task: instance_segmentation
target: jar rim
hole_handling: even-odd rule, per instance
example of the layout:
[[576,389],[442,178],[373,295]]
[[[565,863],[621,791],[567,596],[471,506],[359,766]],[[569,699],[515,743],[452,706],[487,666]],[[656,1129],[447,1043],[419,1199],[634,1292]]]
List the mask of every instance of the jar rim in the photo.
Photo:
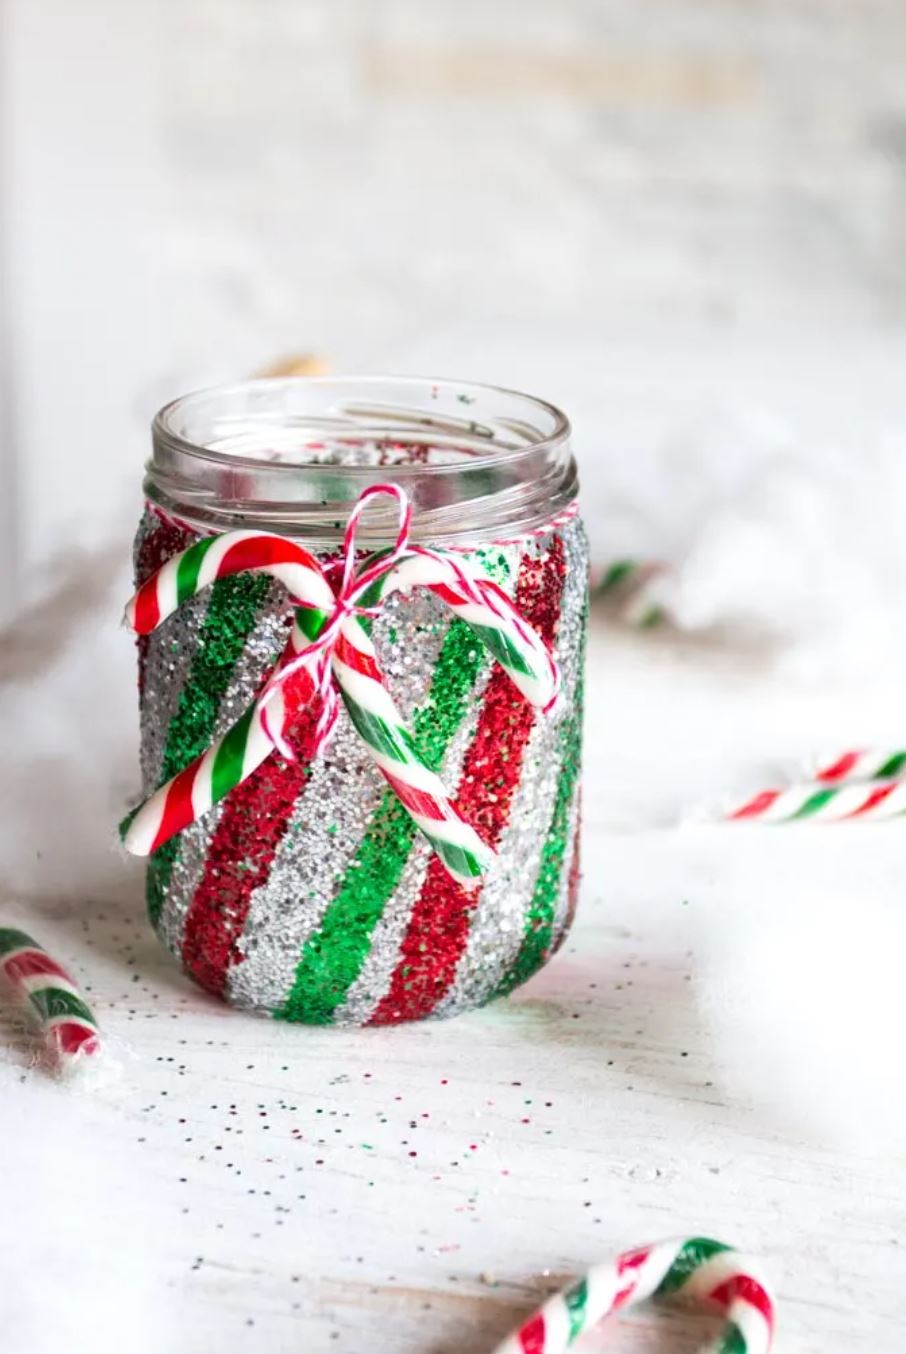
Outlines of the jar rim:
[[[494,454],[481,458],[484,465],[513,460],[529,452],[556,448],[570,438],[572,429],[567,415],[551,402],[512,388],[491,383],[395,373],[387,375],[350,373],[341,375],[259,377],[201,387],[170,400],[157,411],[152,420],[153,439],[176,451],[227,465],[255,468],[261,465],[260,457],[214,448],[182,435],[172,427],[171,420],[175,414],[206,398],[233,395],[252,389],[277,389],[327,388],[353,384],[363,386],[393,383],[404,385],[418,384],[468,394],[471,390],[515,399],[548,415],[554,423],[553,431],[545,436],[531,439],[521,446],[502,448],[496,443]],[[335,466],[301,458],[274,463],[273,469],[292,471],[303,467],[312,473],[335,472]],[[438,475],[457,470],[457,465],[400,464],[393,467],[393,475],[411,473]],[[373,468],[365,465],[343,465],[343,472],[366,479]]]
[[[203,530],[217,532],[250,526],[326,544],[334,542],[364,488],[392,480],[406,491],[412,507],[412,538],[448,543],[517,536],[542,526],[576,498],[577,480],[567,415],[549,401],[504,387],[470,381],[378,374],[362,376],[268,377],[204,388],[176,398],[159,410],[152,422],[153,455],[146,469],[145,494],[151,503]],[[394,536],[394,511],[377,505],[361,528],[362,540],[376,544]]]

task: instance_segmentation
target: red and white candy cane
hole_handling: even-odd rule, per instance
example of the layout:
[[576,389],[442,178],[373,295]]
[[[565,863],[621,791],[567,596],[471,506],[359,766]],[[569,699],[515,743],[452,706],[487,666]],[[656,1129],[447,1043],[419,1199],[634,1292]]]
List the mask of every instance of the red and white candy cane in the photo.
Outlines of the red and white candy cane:
[[0,927],[0,974],[10,995],[39,1025],[49,1054],[60,1072],[67,1073],[87,1058],[96,1056],[101,1051],[101,1038],[96,1020],[79,989],[66,970],[26,933],[14,928]]
[[593,1267],[581,1280],[550,1298],[523,1326],[499,1345],[493,1354],[562,1354],[586,1331],[613,1313],[650,1297],[671,1296],[696,1300],[726,1313],[725,1325],[712,1354],[767,1354],[771,1346],[774,1321],[774,1304],[767,1284],[757,1265],[722,1243],[704,1238],[690,1238],[663,1242],[625,1253],[612,1262]]
[[[172,559],[139,590],[127,609],[126,620],[140,635],[149,633],[188,599],[219,578],[246,571],[269,573],[287,587],[296,612],[286,649],[258,699],[219,741],[148,799],[122,826],[124,845],[135,854],[150,854],[250,775],[276,747],[287,758],[295,757],[285,735],[302,708],[317,698],[323,703],[314,734],[313,756],[329,738],[337,716],[337,688],[353,722],[379,769],[454,878],[469,888],[478,884],[494,854],[455,808],[438,776],[422,760],[385,684],[371,640],[361,618],[374,616],[382,599],[393,590],[425,585],[465,620],[531,703],[548,712],[555,704],[559,688],[558,666],[544,643],[524,621],[504,592],[459,555],[409,543],[411,508],[404,492],[395,484],[366,488],[351,514],[344,538],[340,577],[335,589],[317,560],[297,543],[273,534],[246,531],[205,538]],[[401,522],[394,547],[355,568],[356,527],[370,497],[385,493],[398,500]]]
[[807,770],[809,778],[824,784],[841,784],[860,781],[897,779],[906,772],[906,750],[887,749],[850,749],[836,755],[821,758]]
[[906,781],[894,780],[843,783],[838,785],[815,781],[759,792],[724,815],[727,821],[773,824],[801,821],[834,822],[849,820],[864,821],[883,821],[906,814]]

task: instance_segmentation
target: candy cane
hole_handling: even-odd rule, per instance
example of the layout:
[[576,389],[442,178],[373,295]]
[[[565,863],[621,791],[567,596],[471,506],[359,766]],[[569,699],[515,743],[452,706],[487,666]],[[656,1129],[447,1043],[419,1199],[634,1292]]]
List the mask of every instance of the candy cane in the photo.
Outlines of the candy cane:
[[[285,737],[295,715],[318,694],[325,703],[314,734],[314,754],[329,739],[337,714],[334,680],[354,724],[382,774],[450,872],[463,885],[475,887],[494,855],[449,799],[440,779],[422,760],[386,686],[371,641],[359,617],[374,615],[376,606],[390,591],[425,585],[465,620],[530,701],[548,711],[558,699],[559,671],[545,644],[521,618],[504,591],[457,556],[408,543],[411,509],[402,490],[390,484],[365,489],[351,515],[344,538],[341,581],[335,593],[315,558],[294,542],[272,534],[247,531],[206,538],[170,560],[139,591],[127,609],[126,620],[140,634],[149,633],[186,600],[220,577],[247,571],[268,573],[284,584],[296,608],[291,635],[278,665],[257,701],[223,737],[140,806],[122,825],[124,845],[135,854],[149,854],[203,813],[255,770],[276,747],[287,757],[295,756]],[[355,569],[355,530],[368,498],[380,493],[391,494],[400,503],[401,525],[395,546]]]
[[724,1311],[727,1320],[713,1354],[767,1354],[771,1346],[774,1320],[774,1304],[767,1285],[756,1264],[719,1242],[700,1237],[665,1242],[625,1253],[614,1262],[592,1267],[580,1281],[552,1297],[519,1329],[498,1346],[493,1354],[562,1354],[586,1331],[614,1312],[654,1296],[687,1297]]
[[666,568],[662,562],[632,558],[619,558],[610,563],[599,577],[593,579],[593,596],[609,597],[614,594],[622,598],[619,614],[623,621],[637,629],[653,628],[666,620],[666,613],[659,597],[659,585]]
[[885,749],[875,750],[860,749],[846,751],[833,757],[822,758],[809,769],[809,777],[824,784],[839,784],[861,781],[897,779],[906,771],[906,751]]
[[819,782],[809,782],[778,789],[761,791],[740,806],[723,815],[729,821],[745,821],[775,823],[807,820],[820,821],[836,821],[855,819],[879,821],[893,818],[906,812],[906,780],[886,780],[836,785]]
[[61,1072],[67,1072],[101,1051],[101,1037],[96,1020],[77,986],[67,972],[40,946],[21,930],[0,927],[0,971],[13,998],[28,1011],[39,1024],[48,1051]]

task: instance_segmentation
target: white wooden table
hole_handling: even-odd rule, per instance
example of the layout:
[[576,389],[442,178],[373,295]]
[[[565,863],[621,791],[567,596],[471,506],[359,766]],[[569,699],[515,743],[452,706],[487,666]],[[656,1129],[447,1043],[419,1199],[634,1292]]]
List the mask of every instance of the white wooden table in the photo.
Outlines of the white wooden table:
[[[554,963],[510,1000],[452,1022],[355,1033],[292,1027],[235,1014],[191,986],[159,948],[143,917],[138,872],[110,857],[111,877],[73,907],[46,890],[39,861],[29,911],[35,932],[83,975],[123,1062],[120,1079],[96,1089],[60,1089],[26,1066],[26,1044],[7,1024],[0,1068],[0,1143],[6,1191],[0,1312],[4,1354],[165,1350],[169,1354],[314,1354],[332,1350],[361,1354],[482,1354],[561,1279],[628,1246],[674,1234],[705,1234],[737,1242],[769,1260],[780,1298],[779,1350],[788,1354],[897,1354],[906,1348],[906,1169],[902,1160],[809,1142],[770,1111],[758,1083],[745,1096],[724,1086],[718,1055],[719,1016],[698,1013],[697,948],[712,915],[779,895],[795,910],[805,875],[839,902],[856,880],[880,896],[902,888],[903,829],[675,828],[677,811],[747,776],[753,788],[771,757],[836,743],[844,732],[874,740],[890,736],[894,693],[854,704],[846,692],[798,693],[738,658],[657,635],[622,635],[597,616],[591,640],[587,753],[584,896],[574,935]],[[692,1350],[705,1329],[693,1316],[648,1310],[628,1314],[589,1344],[621,1354]]]

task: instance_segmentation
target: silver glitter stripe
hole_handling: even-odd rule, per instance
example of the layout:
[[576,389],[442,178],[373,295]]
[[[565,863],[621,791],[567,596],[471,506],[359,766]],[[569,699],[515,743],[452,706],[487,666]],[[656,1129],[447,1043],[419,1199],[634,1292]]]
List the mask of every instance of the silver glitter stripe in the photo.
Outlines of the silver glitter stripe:
[[[222,735],[249,705],[266,673],[273,665],[286,642],[286,600],[281,588],[273,586],[259,612],[242,652],[235,665],[217,712],[212,740]],[[196,891],[204,875],[208,852],[224,808],[223,801],[182,832],[176,858],[172,867],[158,924],[159,933],[171,952],[181,959],[186,918]],[[166,625],[179,624],[182,647],[192,654],[197,650],[199,628],[204,618],[196,620],[193,614],[193,603],[182,605]]]
[[184,829],[179,841],[179,847],[170,875],[157,925],[158,934],[171,953],[181,962],[186,919],[193,898],[203,876],[209,848],[222,814],[224,805],[222,801],[213,807],[203,818]]
[[144,695],[141,708],[141,766],[143,795],[148,796],[161,784],[168,731],[179,705],[192,663],[193,648],[185,636],[203,625],[209,600],[209,591],[186,603],[178,615],[170,616],[149,638],[145,666]]
[[[345,710],[341,710],[332,742],[315,763],[277,850],[268,879],[252,893],[246,925],[238,946],[244,957],[229,973],[228,1000],[247,1008],[273,1010],[281,1006],[292,986],[303,948],[320,925],[358,851],[386,787]],[[450,612],[433,596],[421,590],[406,598],[396,594],[388,599],[374,625],[373,635],[380,662],[403,718],[408,722],[420,700],[424,699],[450,619]]]
[[[401,949],[415,905],[418,901],[431,856],[430,849],[420,839],[407,862],[400,883],[385,908],[372,936],[370,951],[361,972],[334,1017],[337,1024],[360,1025],[366,1023],[389,990],[393,975],[401,958]],[[483,665],[469,698],[464,717],[449,745],[443,761],[442,778],[449,788],[459,783],[468,748],[474,739],[493,665],[489,660]],[[517,581],[521,552],[517,546],[499,551],[506,571],[505,589],[512,597]]]
[[[497,861],[481,892],[453,984],[433,1013],[438,1018],[488,1001],[518,955],[540,865],[540,852],[551,822],[562,767],[561,734],[563,723],[575,700],[579,669],[583,605],[587,581],[587,549],[581,525],[573,520],[562,531],[566,569],[556,646],[563,679],[562,704],[555,716],[537,719],[524,754],[523,769],[513,800],[510,815],[498,845]],[[542,553],[548,546],[545,539],[539,547]]]
[[572,869],[579,843],[579,795],[577,786],[569,811],[567,835],[568,847],[564,854],[558,899],[553,920],[551,938],[551,949],[555,950],[565,932],[569,909],[570,879]]

